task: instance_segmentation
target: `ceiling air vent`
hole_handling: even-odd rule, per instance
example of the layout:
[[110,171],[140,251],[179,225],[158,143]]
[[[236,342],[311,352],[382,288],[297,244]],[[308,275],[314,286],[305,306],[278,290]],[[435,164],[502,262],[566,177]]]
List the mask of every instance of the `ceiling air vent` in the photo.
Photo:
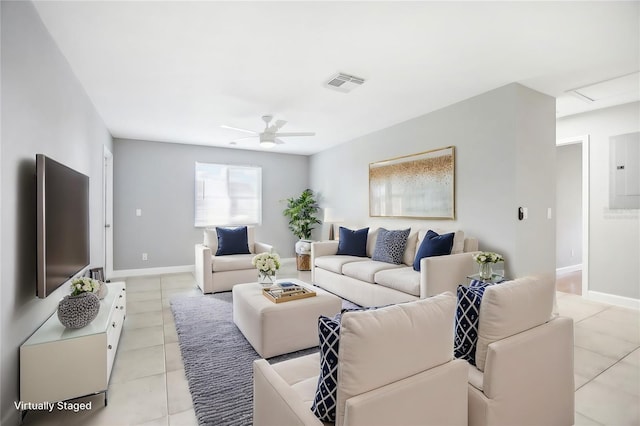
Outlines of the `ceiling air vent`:
[[363,84],[365,80],[361,78],[346,74],[342,73],[338,73],[338,74],[334,76],[326,83],[326,87],[335,90],[346,93]]

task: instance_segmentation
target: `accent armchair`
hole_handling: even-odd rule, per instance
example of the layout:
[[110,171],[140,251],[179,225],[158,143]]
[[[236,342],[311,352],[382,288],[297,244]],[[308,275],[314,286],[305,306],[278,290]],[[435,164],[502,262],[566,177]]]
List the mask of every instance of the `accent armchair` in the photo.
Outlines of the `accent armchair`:
[[[456,300],[449,292],[431,298],[367,311],[345,312],[341,319],[337,369],[336,425],[366,426],[385,425],[467,425],[467,366],[465,361],[453,359],[453,322]],[[324,425],[311,410],[320,372],[320,355],[313,354],[270,365],[265,359],[254,361],[254,426],[307,425]]]
[[204,243],[195,245],[195,277],[198,285],[203,293],[215,293],[225,291],[230,291],[235,284],[257,281],[257,270],[252,264],[252,259],[257,253],[272,252],[273,246],[255,241],[255,228],[247,225],[247,236],[248,254],[232,254],[216,256],[218,249],[218,237],[216,228],[204,229]]
[[477,368],[469,363],[469,426],[531,425],[573,425],[574,419],[573,319],[552,316],[556,281],[551,277],[525,277],[486,288],[480,305],[478,331],[478,345],[475,353]]

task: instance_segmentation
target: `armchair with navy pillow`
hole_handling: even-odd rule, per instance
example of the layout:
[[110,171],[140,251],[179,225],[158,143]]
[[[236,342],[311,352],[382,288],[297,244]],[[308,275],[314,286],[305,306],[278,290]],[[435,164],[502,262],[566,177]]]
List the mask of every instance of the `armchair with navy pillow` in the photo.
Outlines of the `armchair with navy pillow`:
[[224,227],[208,228],[204,230],[204,243],[195,245],[195,275],[197,283],[203,293],[214,293],[231,290],[234,284],[257,281],[257,272],[251,261],[255,254],[273,251],[273,246],[255,241],[255,229],[251,226],[242,226],[240,227]]

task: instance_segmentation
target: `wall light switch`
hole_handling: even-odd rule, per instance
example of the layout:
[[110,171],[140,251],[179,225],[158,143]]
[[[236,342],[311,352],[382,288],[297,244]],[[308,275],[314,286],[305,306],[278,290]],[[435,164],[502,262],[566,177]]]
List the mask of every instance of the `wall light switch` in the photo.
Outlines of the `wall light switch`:
[[142,213],[141,209],[136,209],[136,216],[140,217],[142,214]]
[[527,207],[523,207],[522,211],[523,215],[523,219],[525,220],[528,219],[528,209]]
[[552,219],[552,209],[549,207],[547,210],[547,219]]

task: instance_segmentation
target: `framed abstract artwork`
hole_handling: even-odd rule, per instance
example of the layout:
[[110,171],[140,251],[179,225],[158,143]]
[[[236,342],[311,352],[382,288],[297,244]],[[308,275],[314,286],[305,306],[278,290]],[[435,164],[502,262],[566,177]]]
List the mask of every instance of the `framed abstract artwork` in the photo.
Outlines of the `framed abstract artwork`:
[[370,217],[399,217],[433,219],[455,219],[455,146],[447,147],[407,156],[377,162],[369,164],[369,203]]

